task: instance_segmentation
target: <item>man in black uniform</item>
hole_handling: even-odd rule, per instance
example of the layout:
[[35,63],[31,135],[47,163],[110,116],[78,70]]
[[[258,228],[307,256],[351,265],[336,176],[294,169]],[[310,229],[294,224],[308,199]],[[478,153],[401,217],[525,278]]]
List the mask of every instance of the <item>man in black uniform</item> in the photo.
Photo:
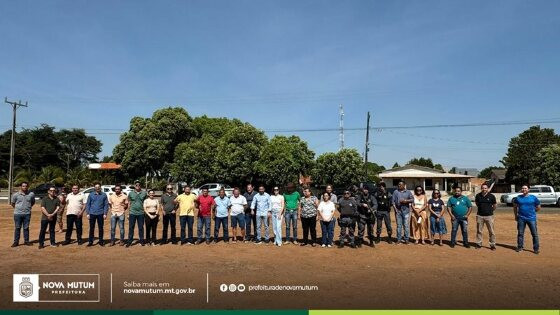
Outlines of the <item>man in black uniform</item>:
[[375,197],[377,201],[378,207],[376,214],[377,224],[377,234],[376,243],[380,243],[381,239],[382,225],[384,221],[387,230],[388,236],[388,243],[392,245],[392,231],[391,220],[390,216],[391,206],[392,194],[386,190],[386,185],[383,181],[378,184],[378,189],[375,194]]
[[358,204],[358,210],[359,214],[358,221],[358,233],[357,246],[361,247],[364,241],[365,231],[367,226],[368,237],[370,246],[374,248],[374,241],[373,230],[375,222],[375,213],[378,207],[377,201],[374,195],[369,193],[369,188],[366,184],[362,189],[362,193],[357,195],[356,200]]
[[338,202],[337,206],[340,213],[339,224],[341,231],[339,243],[339,248],[343,248],[345,243],[346,230],[348,230],[350,240],[350,244],[352,248],[356,248],[354,237],[354,228],[358,211],[357,208],[357,204],[354,198],[351,198],[351,194],[349,190],[346,190],[342,199]]

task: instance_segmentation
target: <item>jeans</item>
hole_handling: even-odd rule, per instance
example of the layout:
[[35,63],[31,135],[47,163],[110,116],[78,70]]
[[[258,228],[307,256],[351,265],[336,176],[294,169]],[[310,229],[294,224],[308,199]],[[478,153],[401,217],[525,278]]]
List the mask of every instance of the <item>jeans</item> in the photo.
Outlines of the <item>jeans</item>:
[[168,238],[168,229],[170,226],[171,232],[171,241],[174,242],[176,241],[176,214],[171,213],[167,213],[163,215],[163,229],[162,242],[166,242]]
[[260,216],[256,216],[257,226],[256,237],[256,241],[259,242],[262,240],[261,229],[262,231],[263,224],[265,230],[264,239],[267,243],[269,239],[269,233],[268,216],[266,215],[258,215]]
[[[289,239],[293,241],[298,239],[297,238],[297,225],[298,215],[297,210],[289,211],[291,210],[286,210],[285,215],[284,213],[286,225],[286,241],[290,240]],[[290,227],[293,231],[293,237],[290,237]]]
[[327,222],[323,221],[320,221],[321,228],[322,234],[322,245],[333,245],[334,231],[335,225],[335,221],[334,219],[332,220]]
[[316,226],[317,217],[315,216],[314,216],[310,218],[301,218],[302,225],[303,231],[303,243],[306,244],[308,243],[308,239],[310,233],[312,242],[311,244],[315,244],[317,239]]
[[[254,221],[254,216],[250,213],[245,213],[245,229],[246,233],[245,240],[250,240],[251,236],[251,226],[253,219]],[[256,224],[253,225],[256,227]],[[255,233],[256,235],[256,232]]]
[[463,240],[463,245],[466,245],[465,246],[469,244],[468,239],[468,221],[466,217],[460,217],[456,216],[454,221],[453,219],[452,221],[451,242],[452,246],[456,244],[456,238],[459,227],[460,226],[461,228]]
[[215,217],[214,239],[215,240],[219,239],[218,238],[220,226],[221,224],[223,228],[223,239],[225,242],[229,241],[229,236],[228,231],[229,233],[228,221],[228,217]]
[[99,231],[98,243],[100,244],[104,244],[103,236],[104,228],[104,216],[103,214],[95,215],[91,215],[90,213],[89,218],[89,243],[92,244],[94,239],[94,235],[96,223],[97,223]]
[[156,215],[156,217],[152,219],[146,214],[144,220],[145,218],[146,230],[146,241],[154,243],[156,242],[157,236],[156,238],[157,227],[159,220],[159,215]]
[[[180,225],[181,233],[180,231],[181,243],[184,243],[183,244],[188,241],[190,243],[194,243],[193,234],[194,216],[190,216],[186,215],[187,216],[181,216],[179,217],[180,221]],[[188,226],[188,239],[186,238],[186,234],[187,224]]]
[[72,215],[67,215],[67,228],[65,237],[65,241],[70,242],[74,226],[76,227],[76,233],[78,242],[82,242],[82,227],[83,225],[82,216],[78,217],[79,216],[75,215],[70,214]]
[[123,214],[119,216],[115,215],[112,215],[110,220],[111,226],[111,242],[114,242],[115,240],[116,228],[118,222],[119,227],[120,237],[120,241],[124,243],[125,235],[124,227],[125,221],[125,215]]
[[204,233],[206,241],[210,240],[211,217],[206,217],[200,216],[198,217],[197,228],[197,237],[198,241],[202,241],[203,225],[204,227]]
[[46,230],[48,226],[49,229],[49,234],[50,242],[53,246],[54,245],[56,244],[55,237],[55,233],[56,219],[54,218],[51,220],[41,220],[40,230],[39,237],[39,245],[42,246],[44,245]]
[[539,238],[538,234],[537,225],[537,221],[535,220],[527,220],[522,218],[518,218],[517,222],[518,234],[518,248],[524,248],[524,239],[525,227],[528,225],[533,239],[533,247],[534,251],[538,251],[540,248]]
[[390,212],[388,211],[377,211],[376,215],[377,221],[377,227],[376,232],[377,236],[380,236],[382,231],[382,226],[384,222],[389,238],[392,234],[392,228],[391,223]]
[[129,225],[128,242],[129,244],[133,242],[134,236],[134,231],[136,223],[138,223],[138,232],[140,243],[144,243],[144,214],[137,215],[133,214],[129,214]]
[[410,210],[404,211],[398,210],[396,211],[397,231],[397,242],[403,240],[402,236],[403,228],[404,226],[404,241],[408,241],[410,237],[410,219],[411,215]]
[[282,245],[282,216],[280,213],[276,213],[272,215],[272,218],[273,230],[275,237],[275,244],[278,245]]
[[14,243],[18,244],[19,242],[21,231],[20,233],[22,226],[23,228],[24,242],[29,242],[29,226],[31,215],[32,214],[14,214],[14,221],[15,225],[14,236]]

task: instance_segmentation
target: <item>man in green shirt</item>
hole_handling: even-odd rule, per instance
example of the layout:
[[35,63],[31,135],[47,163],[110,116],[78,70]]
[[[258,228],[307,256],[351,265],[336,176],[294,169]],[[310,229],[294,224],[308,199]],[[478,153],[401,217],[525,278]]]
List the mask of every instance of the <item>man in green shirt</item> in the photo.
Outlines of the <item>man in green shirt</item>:
[[143,205],[144,201],[147,197],[147,193],[142,190],[140,181],[135,181],[135,190],[129,193],[128,197],[130,206],[129,221],[129,238],[126,247],[130,247],[132,244],[134,236],[134,230],[136,222],[138,223],[138,227],[139,241],[142,246],[145,246],[144,239],[144,207]]
[[456,238],[459,226],[461,226],[461,229],[463,237],[463,244],[465,248],[470,248],[468,240],[468,218],[472,211],[472,204],[469,198],[462,195],[462,188],[458,186],[454,188],[454,194],[448,201],[448,207],[451,217],[452,221],[451,244],[451,248],[455,247],[456,243]]
[[[289,183],[286,187],[287,192],[283,194],[285,202],[285,210],[286,234],[286,238],[284,244],[289,244],[290,242],[297,246],[297,229],[298,209],[301,196],[293,183]],[[294,237],[290,238],[290,226],[293,230],[293,236]]]
[[48,195],[42,199],[41,205],[41,209],[42,215],[40,228],[39,241],[39,249],[44,248],[44,244],[46,231],[47,227],[49,227],[49,232],[50,242],[52,247],[56,247],[55,234],[56,217],[57,217],[60,206],[60,200],[55,196],[56,192],[56,188],[52,187],[48,189]]

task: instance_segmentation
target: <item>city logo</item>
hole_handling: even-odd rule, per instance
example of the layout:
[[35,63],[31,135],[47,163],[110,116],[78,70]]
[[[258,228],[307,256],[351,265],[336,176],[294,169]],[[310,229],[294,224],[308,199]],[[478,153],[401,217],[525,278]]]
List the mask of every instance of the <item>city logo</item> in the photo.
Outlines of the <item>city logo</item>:
[[39,274],[13,274],[13,302],[39,302]]
[[33,294],[33,283],[30,282],[30,277],[22,277],[22,280],[19,285],[19,292],[22,297],[27,298],[31,297]]

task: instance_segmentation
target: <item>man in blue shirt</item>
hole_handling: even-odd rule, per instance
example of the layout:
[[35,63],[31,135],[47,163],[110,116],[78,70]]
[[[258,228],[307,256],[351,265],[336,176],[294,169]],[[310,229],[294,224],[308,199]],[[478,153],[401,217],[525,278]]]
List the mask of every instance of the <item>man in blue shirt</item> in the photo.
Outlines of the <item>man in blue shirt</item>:
[[458,186],[454,188],[454,194],[448,201],[448,207],[452,222],[451,243],[451,248],[455,247],[456,243],[456,237],[460,225],[461,229],[463,238],[463,246],[466,248],[470,248],[468,237],[468,219],[472,211],[472,204],[469,198],[462,195],[462,188]]
[[515,199],[513,207],[515,218],[517,222],[518,232],[518,245],[516,251],[521,252],[524,247],[524,238],[525,228],[528,224],[533,240],[533,245],[534,253],[538,255],[540,252],[539,240],[537,228],[537,212],[539,212],[541,208],[540,202],[538,198],[532,195],[529,195],[529,185],[524,185],[521,190],[522,194]]
[[[396,244],[398,245],[402,242],[408,245],[409,244],[410,226],[411,209],[411,205],[414,201],[414,197],[410,191],[406,189],[406,185],[404,181],[400,181],[398,184],[398,189],[393,193],[392,200],[392,204],[395,209],[396,214],[397,228],[397,240]],[[404,240],[403,242],[402,234],[403,226],[404,228]]]
[[218,238],[220,226],[221,224],[223,227],[223,239],[225,243],[229,243],[228,225],[228,221],[229,211],[231,207],[231,203],[230,198],[226,197],[225,191],[223,187],[219,190],[219,196],[215,197],[214,212],[215,230],[214,228],[214,243],[218,243]]
[[104,220],[106,219],[108,210],[108,199],[106,194],[101,191],[101,185],[97,183],[94,187],[95,191],[89,194],[86,204],[85,211],[89,220],[89,242],[87,246],[89,247],[93,246],[94,235],[96,222],[97,222],[99,230],[99,239],[98,243],[100,246],[104,246],[103,234],[104,226]]
[[259,193],[255,195],[252,201],[251,205],[251,209],[252,213],[257,219],[257,233],[255,241],[256,244],[262,244],[261,229],[264,224],[265,233],[264,238],[265,243],[269,243],[269,233],[268,218],[271,217],[271,202],[270,195],[265,192],[265,187],[261,185],[259,188]]

